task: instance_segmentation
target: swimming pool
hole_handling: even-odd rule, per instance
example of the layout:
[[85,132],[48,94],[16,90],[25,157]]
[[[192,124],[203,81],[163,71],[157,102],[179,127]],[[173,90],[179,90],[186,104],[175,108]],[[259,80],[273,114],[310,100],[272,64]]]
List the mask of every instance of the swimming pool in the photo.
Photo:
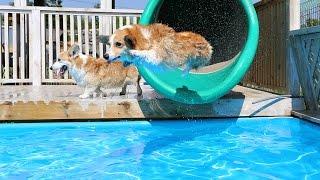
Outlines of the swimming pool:
[[300,178],[320,179],[320,126],[294,118],[246,118],[240,119],[173,121],[153,121],[93,123],[47,123],[25,124],[0,124],[0,179],[71,179],[87,178],[98,179],[152,179],[175,178],[190,179],[206,179],[220,177],[231,178],[250,177],[254,179],[271,178],[302,179]]

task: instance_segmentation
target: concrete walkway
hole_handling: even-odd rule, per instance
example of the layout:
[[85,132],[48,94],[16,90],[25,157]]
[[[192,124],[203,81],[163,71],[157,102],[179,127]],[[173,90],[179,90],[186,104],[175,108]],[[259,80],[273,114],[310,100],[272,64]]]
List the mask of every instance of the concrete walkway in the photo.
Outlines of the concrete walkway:
[[303,98],[291,98],[279,96],[269,93],[239,86],[235,87],[230,93],[213,103],[200,105],[188,105],[179,103],[166,99],[159,95],[148,85],[143,85],[143,97],[137,97],[135,91],[135,87],[129,86],[127,95],[123,96],[119,96],[120,89],[113,89],[108,91],[108,97],[98,97],[86,99],[81,99],[77,97],[82,93],[82,89],[74,85],[50,85],[41,87],[25,86],[0,86],[0,120],[4,121],[16,120],[14,121],[27,120],[74,120],[78,121],[97,120],[131,119],[174,118],[199,118],[222,117],[243,117],[266,116],[291,116],[291,110],[300,111],[305,109]]

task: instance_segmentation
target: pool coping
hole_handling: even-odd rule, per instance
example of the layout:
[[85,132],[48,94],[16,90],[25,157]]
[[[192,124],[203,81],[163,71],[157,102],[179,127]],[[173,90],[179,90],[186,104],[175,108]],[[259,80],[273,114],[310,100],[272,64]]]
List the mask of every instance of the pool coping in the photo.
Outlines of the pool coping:
[[[191,105],[179,103],[162,97],[155,92],[154,90],[147,86],[142,86],[144,90],[144,94],[143,98],[136,98],[134,90],[129,88],[129,94],[123,97],[118,96],[118,94],[105,98],[78,99],[77,95],[82,91],[76,86],[42,86],[37,89],[33,87],[0,87],[0,122],[32,122],[36,121],[41,122],[67,122],[74,121],[78,122],[99,121],[111,121],[151,119],[182,119],[214,118],[249,117],[264,117],[291,116],[291,111],[294,110],[300,111],[305,109],[303,97],[295,97],[281,96],[240,86],[235,87],[230,93],[223,97],[212,103],[197,105]],[[72,96],[68,95],[70,91],[74,94]],[[38,97],[32,97],[35,93]]]
[[292,115],[295,117],[297,117],[314,123],[320,124],[320,112],[310,111],[306,111],[302,110],[304,111],[292,111]]

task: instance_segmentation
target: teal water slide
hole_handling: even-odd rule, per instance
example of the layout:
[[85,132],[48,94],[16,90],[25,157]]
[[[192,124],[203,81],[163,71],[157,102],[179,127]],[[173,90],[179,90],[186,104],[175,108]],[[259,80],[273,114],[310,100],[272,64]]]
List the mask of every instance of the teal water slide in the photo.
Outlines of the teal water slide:
[[191,31],[196,32],[204,36],[212,45],[214,49],[212,64],[199,70],[190,72],[191,73],[184,77],[181,69],[169,70],[165,72],[156,72],[152,69],[143,65],[138,66],[139,71],[146,81],[158,92],[169,99],[180,102],[190,104],[200,104],[213,102],[227,93],[240,82],[248,70],[253,61],[257,48],[259,36],[259,26],[257,16],[251,0],[149,0],[139,23],[143,25],[147,25],[156,22],[167,24],[172,27],[177,31]]

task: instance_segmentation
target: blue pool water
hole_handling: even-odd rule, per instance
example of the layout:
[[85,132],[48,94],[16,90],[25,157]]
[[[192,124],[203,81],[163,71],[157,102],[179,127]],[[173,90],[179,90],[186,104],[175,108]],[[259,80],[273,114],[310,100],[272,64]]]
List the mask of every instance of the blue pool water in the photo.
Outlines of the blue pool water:
[[320,126],[293,118],[260,118],[258,119],[244,119],[176,121],[126,122],[88,123],[0,124],[0,179],[131,179],[162,179],[166,178],[175,179],[179,178],[186,179],[214,179],[219,177],[229,179],[241,178],[260,179],[274,179],[278,178],[291,179],[320,179]]

